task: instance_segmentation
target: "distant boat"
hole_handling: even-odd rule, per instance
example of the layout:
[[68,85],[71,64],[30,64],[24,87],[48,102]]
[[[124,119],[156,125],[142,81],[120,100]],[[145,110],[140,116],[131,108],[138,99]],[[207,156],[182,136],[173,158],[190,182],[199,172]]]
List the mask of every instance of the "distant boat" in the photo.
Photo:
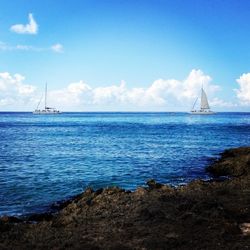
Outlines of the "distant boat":
[[60,114],[63,113],[58,110],[54,108],[48,107],[47,104],[47,84],[46,82],[45,89],[45,104],[44,109],[39,109],[40,104],[43,98],[41,98],[39,102],[35,111],[33,111],[33,114],[44,115],[56,114]]
[[190,110],[190,114],[201,115],[208,115],[215,114],[215,112],[211,111],[210,108],[208,101],[207,96],[203,88],[202,86],[201,91],[201,96],[200,109],[196,110],[195,108],[197,101],[199,98],[198,96],[193,106],[191,112]]

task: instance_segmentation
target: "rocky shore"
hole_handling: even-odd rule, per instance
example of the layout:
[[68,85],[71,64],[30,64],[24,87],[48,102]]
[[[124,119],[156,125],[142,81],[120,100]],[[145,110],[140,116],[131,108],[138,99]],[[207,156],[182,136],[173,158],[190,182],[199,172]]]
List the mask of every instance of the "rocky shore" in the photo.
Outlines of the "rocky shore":
[[[227,150],[223,153],[220,158],[207,168],[214,178],[210,181],[195,180],[187,185],[175,188],[157,183],[151,179],[146,188],[140,187],[134,192],[126,191],[117,187],[95,190],[89,189],[69,201],[62,203],[58,208],[58,212],[30,216],[23,219],[12,217],[0,217],[0,249],[250,249],[250,147]],[[231,177],[222,181],[221,176]]]

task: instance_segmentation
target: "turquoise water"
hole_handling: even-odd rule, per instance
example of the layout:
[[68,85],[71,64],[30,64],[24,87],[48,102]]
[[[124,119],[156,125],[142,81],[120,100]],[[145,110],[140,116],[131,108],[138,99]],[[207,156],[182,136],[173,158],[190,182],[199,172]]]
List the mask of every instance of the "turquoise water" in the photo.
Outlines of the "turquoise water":
[[195,178],[209,179],[205,171],[205,167],[212,157],[217,157],[219,153],[228,148],[249,145],[250,137],[250,113],[220,113],[210,116],[194,116],[183,113],[66,113],[55,116],[41,116],[28,113],[0,113],[0,214],[17,215],[45,211],[52,203],[69,197],[80,192],[88,186],[95,188],[117,185],[127,189],[134,189],[138,186],[145,184],[146,179],[153,178],[160,182],[175,185],[186,183]]

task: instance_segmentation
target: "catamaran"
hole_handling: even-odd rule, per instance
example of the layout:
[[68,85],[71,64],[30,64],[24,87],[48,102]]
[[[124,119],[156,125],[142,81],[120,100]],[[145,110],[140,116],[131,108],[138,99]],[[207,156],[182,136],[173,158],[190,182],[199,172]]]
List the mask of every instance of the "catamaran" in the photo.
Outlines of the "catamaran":
[[207,96],[202,86],[201,91],[201,96],[200,109],[196,110],[195,107],[197,102],[199,98],[198,96],[196,100],[197,101],[195,101],[191,111],[190,114],[204,115],[208,115],[215,114],[215,112],[211,111],[210,108],[208,101]]
[[43,98],[41,98],[39,102],[35,111],[33,111],[33,114],[45,115],[50,114],[61,114],[62,112],[54,108],[48,107],[47,104],[47,84],[46,82],[45,89],[45,104],[44,109],[39,109],[40,104]]

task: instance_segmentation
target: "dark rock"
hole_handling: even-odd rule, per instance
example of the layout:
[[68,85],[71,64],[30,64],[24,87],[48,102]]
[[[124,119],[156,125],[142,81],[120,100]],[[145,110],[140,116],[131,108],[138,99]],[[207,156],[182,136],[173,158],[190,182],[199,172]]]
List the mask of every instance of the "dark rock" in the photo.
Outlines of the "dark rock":
[[151,179],[147,181],[147,185],[148,185],[150,189],[158,189],[163,187],[165,185],[156,182],[155,180]]
[[95,195],[99,195],[103,192],[103,188],[101,188],[95,191]]
[[5,223],[17,223],[22,222],[22,220],[16,217],[12,216],[2,216],[4,217],[0,217],[0,222]]
[[30,215],[27,217],[25,217],[25,220],[29,221],[33,221],[37,222],[42,221],[49,221],[53,218],[53,214],[51,213],[43,213],[39,214],[34,214]]
[[244,175],[249,175],[250,173],[250,148],[248,147],[244,147],[240,148],[227,150],[221,154],[221,158],[213,164],[207,168],[207,171],[214,175],[215,176],[229,176],[238,177]]

